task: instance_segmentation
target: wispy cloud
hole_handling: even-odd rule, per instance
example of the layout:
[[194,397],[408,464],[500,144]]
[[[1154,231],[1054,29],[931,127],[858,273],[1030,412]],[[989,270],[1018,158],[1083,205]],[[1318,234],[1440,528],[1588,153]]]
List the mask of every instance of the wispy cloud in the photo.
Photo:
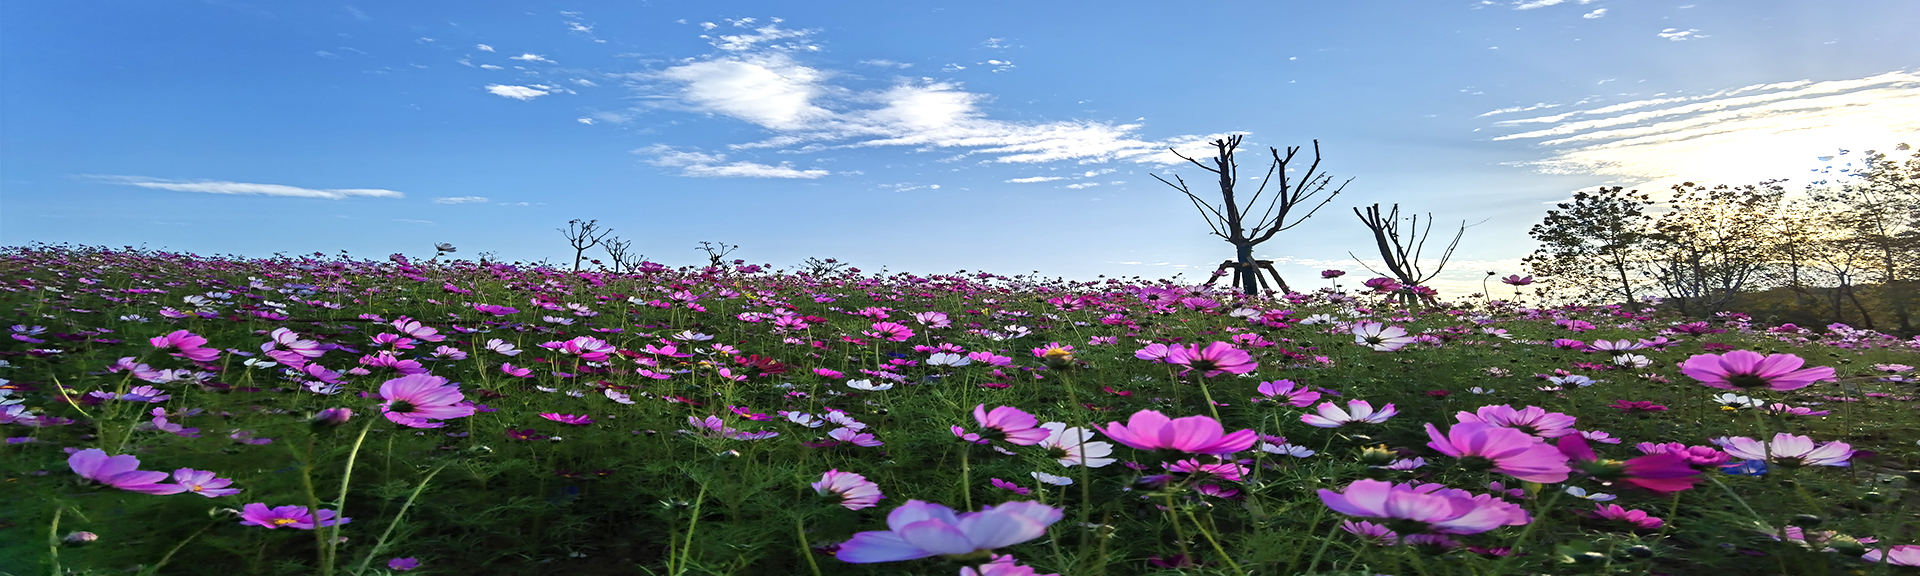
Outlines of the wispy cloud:
[[475,47],[481,51],[490,52],[494,52],[495,50],[492,46],[485,44],[479,44]]
[[488,197],[474,196],[461,196],[457,197],[443,197],[435,198],[431,201],[436,204],[456,204],[485,203],[490,201]]
[[528,53],[524,53],[521,55],[508,58],[514,60],[530,62],[539,62],[551,64],[557,64],[556,62],[537,54]]
[[537,97],[549,94],[550,92],[526,86],[490,84],[485,87],[488,92],[500,96],[525,101],[531,100]]
[[648,162],[657,166],[679,168],[682,176],[699,177],[736,177],[759,178],[814,179],[830,175],[830,171],[817,169],[798,169],[786,162],[776,165],[772,165],[741,161],[726,162],[726,155],[678,150],[666,145],[657,145],[635,150],[634,153],[649,156]]
[[1682,30],[1675,28],[1667,28],[1658,33],[1659,37],[1675,42],[1708,37],[1709,36],[1698,34],[1699,29],[1692,29]]
[[1596,19],[1604,17],[1607,13],[1608,9],[1603,8],[1601,9],[1597,9],[1591,12],[1582,15],[1582,18],[1587,19]]
[[257,195],[338,200],[356,197],[402,198],[405,194],[396,191],[380,189],[317,189],[283,185],[201,180],[197,181],[164,179],[138,176],[88,175],[84,178],[106,183],[174,191],[232,195]]
[[1008,183],[1034,183],[1063,180],[1068,179],[1063,177],[1048,177],[1042,176],[1040,177],[1031,177],[1017,178],[1005,180]]
[[[705,35],[718,52],[650,72],[626,75],[640,86],[646,100],[657,108],[705,113],[745,122],[767,131],[764,139],[729,145],[734,150],[763,149],[803,153],[882,147],[907,147],[922,151],[945,150],[995,163],[1098,162],[1176,163],[1182,161],[1166,151],[1169,147],[1204,155],[1206,141],[1221,135],[1189,136],[1152,140],[1139,136],[1140,125],[1093,120],[1021,121],[993,119],[979,106],[990,97],[967,91],[958,83],[925,78],[897,78],[890,87],[862,89],[852,84],[857,75],[817,67],[801,60],[805,54],[821,50],[811,39],[814,32],[739,19],[727,23],[751,32]],[[810,177],[811,171],[772,170],[773,177]],[[984,63],[1002,70],[1011,68],[1011,62],[996,59]],[[866,61],[870,65],[894,64],[890,61]]]
[[1536,127],[1494,139],[1531,141],[1551,152],[1548,158],[1526,164],[1546,173],[1603,175],[1639,182],[1686,179],[1698,182],[1749,183],[1765,179],[1799,176],[1799,170],[1818,166],[1816,158],[1841,148],[1860,149],[1891,145],[1920,137],[1920,73],[1901,71],[1852,80],[1786,82],[1746,86],[1698,96],[1681,96],[1638,100],[1545,116],[1498,121],[1493,126],[1503,128]]

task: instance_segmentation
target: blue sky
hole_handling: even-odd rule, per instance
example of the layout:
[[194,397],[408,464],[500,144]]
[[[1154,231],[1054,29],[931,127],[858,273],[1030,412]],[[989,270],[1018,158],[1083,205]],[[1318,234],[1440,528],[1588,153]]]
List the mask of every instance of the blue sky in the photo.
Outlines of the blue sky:
[[1264,173],[1265,147],[1322,144],[1325,171],[1353,182],[1321,215],[1259,247],[1298,285],[1319,285],[1311,270],[1345,267],[1371,243],[1349,208],[1391,202],[1446,222],[1473,221],[1449,278],[1476,286],[1483,271],[1514,272],[1531,247],[1524,230],[1573,190],[1609,184],[1653,189],[1678,179],[1735,184],[1802,176],[1837,148],[1866,149],[1920,140],[1920,48],[1911,42],[1914,2],[1630,1],[1102,3],[970,2],[479,2],[333,3],[223,1],[0,4],[0,243],[60,242],[264,256],[277,252],[430,255],[435,241],[515,260],[571,257],[556,228],[575,218],[597,218],[655,262],[700,263],[699,240],[740,244],[736,257],[788,267],[809,257],[835,257],[868,270],[1038,272],[1052,277],[1199,275],[1232,254],[1183,196],[1151,175],[1206,179],[1164,150],[1202,150],[1205,139],[1245,132],[1247,175]]

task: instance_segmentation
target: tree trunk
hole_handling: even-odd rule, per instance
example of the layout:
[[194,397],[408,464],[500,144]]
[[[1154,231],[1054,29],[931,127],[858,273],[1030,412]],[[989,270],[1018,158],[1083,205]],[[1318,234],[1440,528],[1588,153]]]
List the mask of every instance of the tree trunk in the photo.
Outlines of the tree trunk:
[[1259,275],[1260,271],[1253,255],[1253,245],[1236,245],[1236,260],[1238,264],[1236,277],[1240,282],[1243,294],[1253,296],[1258,294]]

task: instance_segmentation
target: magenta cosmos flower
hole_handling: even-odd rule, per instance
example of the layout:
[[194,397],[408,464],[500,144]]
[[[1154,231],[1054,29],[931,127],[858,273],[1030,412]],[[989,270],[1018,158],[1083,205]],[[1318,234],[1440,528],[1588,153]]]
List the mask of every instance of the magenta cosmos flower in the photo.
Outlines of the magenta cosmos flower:
[[1165,362],[1189,367],[1182,374],[1196,369],[1202,370],[1205,377],[1214,377],[1225,373],[1242,374],[1254,371],[1258,366],[1246,351],[1235,348],[1230,344],[1217,341],[1206,345],[1174,346],[1168,347]]
[[1188,453],[1221,455],[1246,450],[1258,440],[1258,435],[1252,430],[1242,430],[1223,435],[1224,429],[1218,421],[1206,416],[1193,416],[1171,419],[1159,412],[1151,410],[1144,410],[1134,413],[1125,426],[1111,421],[1102,432],[1112,439],[1124,445],[1142,450],[1170,449]]
[[1062,510],[1035,502],[1019,501],[985,507],[979,512],[956,514],[948,507],[917,500],[912,500],[890,512],[887,520],[890,530],[859,532],[841,546],[836,554],[840,560],[851,563],[870,563],[908,560],[939,555],[964,555],[1021,543],[1043,536],[1047,527],[1063,517]]
[[1596,510],[1592,513],[1593,517],[1624,523],[1630,525],[1635,529],[1650,530],[1659,528],[1664,525],[1664,520],[1651,516],[1646,511],[1636,510],[1629,510],[1614,504],[1596,504]]
[[1517,430],[1476,422],[1454,424],[1444,436],[1432,423],[1425,425],[1431,441],[1428,446],[1444,454],[1458,458],[1470,466],[1490,466],[1493,470],[1522,480],[1541,483],[1557,483],[1566,480],[1570,472],[1568,457],[1555,447]]
[[209,362],[217,358],[220,350],[203,347],[209,342],[206,338],[193,334],[186,330],[179,330],[166,335],[150,338],[150,344],[157,349],[163,349],[173,348],[179,351],[176,355],[200,362]]
[[1711,440],[1733,457],[1748,460],[1762,460],[1789,466],[1821,465],[1826,466],[1849,466],[1848,461],[1854,453],[1849,444],[1836,441],[1817,446],[1809,437],[1778,432],[1771,442],[1764,443],[1755,439],[1743,437],[1722,437]]
[[1304,386],[1285,379],[1269,382],[1261,382],[1256,391],[1268,399],[1300,407],[1305,407],[1311,405],[1323,395],[1319,392],[1311,390]]
[[878,486],[860,474],[844,472],[833,469],[823,474],[820,480],[810,485],[818,495],[825,497],[831,495],[840,499],[839,505],[851,510],[858,510],[875,506],[884,496]]
[[74,452],[68,460],[71,469],[83,478],[119,489],[155,495],[168,495],[187,491],[188,487],[177,484],[161,484],[168,476],[166,472],[137,470],[139,462],[136,457],[129,455],[108,456],[102,449],[87,449]]
[[1556,448],[1569,457],[1570,466],[1601,480],[1617,480],[1660,493],[1670,493],[1688,489],[1701,479],[1686,456],[1670,452],[1652,453],[1623,461],[1602,459],[1594,452],[1583,435],[1574,434],[1559,438]]
[[989,411],[981,403],[973,412],[976,422],[989,430],[985,435],[968,432],[962,427],[954,425],[951,429],[952,433],[964,440],[978,444],[986,444],[996,437],[1016,445],[1033,445],[1045,440],[1049,435],[1049,431],[1039,427],[1037,417],[1010,406],[1001,406]]
[[[286,527],[304,530],[311,530],[316,528],[314,517],[305,506],[290,505],[270,508],[265,503],[251,503],[244,506],[241,511],[241,525],[258,526],[270,529]],[[350,523],[352,518],[341,517],[335,522],[335,511],[322,509],[318,511],[321,526]]]
[[1722,355],[1705,354],[1692,356],[1681,365],[1681,372],[1708,387],[1732,390],[1755,389],[1764,388],[1779,391],[1792,390],[1805,387],[1819,381],[1835,380],[1835,369],[1828,367],[1801,368],[1805,360],[1791,354],[1778,354],[1763,356],[1755,352],[1744,350],[1735,350]]
[[441,428],[445,423],[431,421],[472,416],[476,409],[465,402],[457,384],[450,384],[446,378],[424,374],[413,374],[389,380],[380,385],[379,394],[387,401],[380,406],[386,418],[400,425],[415,428]]
[[1874,562],[1883,562],[1891,565],[1904,566],[1920,566],[1920,545],[1896,545],[1885,551],[1876,549],[1868,552],[1862,556],[1863,560]]
[[1439,484],[1398,484],[1372,480],[1360,480],[1352,483],[1342,492],[1320,489],[1318,494],[1325,505],[1337,512],[1351,516],[1386,519],[1386,525],[1402,534],[1474,534],[1488,531],[1502,526],[1527,524],[1531,518],[1521,507],[1489,495],[1474,495],[1463,490],[1447,488]]
[[1474,412],[1458,412],[1455,417],[1459,423],[1477,422],[1504,428],[1509,428],[1541,438],[1556,438],[1578,433],[1573,427],[1576,421],[1575,417],[1563,413],[1549,412],[1540,407],[1530,406],[1520,409],[1516,409],[1508,405],[1490,405],[1481,407]]
[[173,473],[174,480],[188,492],[211,498],[231,495],[240,493],[242,489],[230,488],[233,480],[224,478],[217,478],[215,472],[195,470],[190,468],[180,468]]
[[566,424],[581,426],[589,425],[595,422],[587,415],[577,415],[553,413],[541,413],[538,415],[545,419]]

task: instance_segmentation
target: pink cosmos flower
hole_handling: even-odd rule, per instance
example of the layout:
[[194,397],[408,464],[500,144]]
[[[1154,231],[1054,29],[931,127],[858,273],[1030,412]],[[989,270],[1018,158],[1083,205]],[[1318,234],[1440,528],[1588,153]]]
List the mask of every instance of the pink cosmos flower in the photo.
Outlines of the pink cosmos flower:
[[982,403],[972,412],[979,425],[990,430],[986,435],[968,432],[961,426],[951,426],[951,432],[963,440],[977,444],[987,444],[997,436],[1011,444],[1020,445],[1035,445],[1046,439],[1049,434],[1048,430],[1039,427],[1037,417],[1010,406],[1000,406],[988,412]]
[[917,313],[913,315],[914,320],[924,326],[935,328],[946,328],[950,326],[950,321],[948,316],[945,312],[931,311]]
[[1311,405],[1322,396],[1320,392],[1309,390],[1304,386],[1285,379],[1269,382],[1261,382],[1256,391],[1267,398],[1297,407],[1305,407]]
[[400,425],[415,428],[441,428],[445,423],[431,421],[472,416],[476,411],[473,406],[464,402],[464,395],[460,392],[457,384],[450,384],[447,378],[423,374],[414,374],[392,379],[383,383],[379,389],[380,396],[387,401],[380,406],[386,418]]
[[1410,533],[1449,534],[1476,534],[1503,526],[1527,524],[1531,519],[1522,507],[1490,495],[1474,495],[1463,490],[1447,488],[1439,484],[1398,484],[1372,480],[1358,480],[1347,486],[1343,492],[1320,489],[1317,493],[1325,505],[1337,512],[1352,516],[1392,520],[1389,524]]
[[993,555],[989,562],[975,567],[962,567],[958,576],[1061,576],[1058,574],[1040,574],[1032,567],[1017,564],[1015,559],[1008,555]]
[[834,440],[862,447],[876,447],[884,445],[874,434],[863,432],[847,427],[839,427],[828,432],[828,436]]
[[82,478],[124,490],[156,495],[168,495],[187,491],[188,487],[177,484],[161,484],[168,476],[166,472],[137,470],[139,462],[136,457],[129,455],[108,456],[102,449],[85,449],[73,453],[68,460],[70,468]]
[[1557,449],[1517,430],[1479,422],[1465,422],[1454,425],[1444,436],[1432,423],[1425,425],[1431,441],[1428,446],[1444,454],[1460,458],[1471,465],[1490,465],[1493,470],[1523,480],[1542,483],[1556,483],[1564,481],[1569,475],[1568,457]]
[[1555,438],[1577,433],[1574,427],[1576,418],[1567,414],[1547,411],[1541,407],[1529,406],[1522,409],[1515,409],[1508,405],[1491,405],[1481,407],[1474,412],[1458,412],[1455,417],[1459,423],[1477,422],[1505,428],[1511,428],[1541,438]]
[[1347,409],[1343,410],[1332,402],[1323,402],[1317,408],[1317,414],[1306,414],[1301,416],[1302,421],[1312,426],[1324,428],[1337,428],[1349,423],[1378,424],[1397,414],[1397,408],[1390,402],[1376,412],[1368,401],[1356,400],[1347,401]]
[[387,565],[389,569],[400,571],[409,571],[418,568],[421,564],[417,558],[409,557],[397,558],[390,559]]
[[1763,411],[1775,414],[1791,416],[1823,416],[1832,413],[1826,410],[1815,410],[1811,408],[1790,405],[1782,403],[1775,403],[1759,408]]
[[1735,350],[1722,355],[1705,354],[1692,356],[1681,365],[1681,372],[1708,387],[1732,390],[1765,388],[1778,391],[1792,390],[1805,387],[1819,381],[1835,380],[1835,369],[1828,367],[1801,368],[1805,360],[1793,354],[1778,354],[1763,356],[1755,352],[1744,350]]
[[990,484],[995,487],[1013,492],[1020,495],[1027,495],[1031,494],[1032,490],[998,478],[990,478]]
[[242,489],[228,488],[232,483],[231,479],[217,478],[215,473],[210,471],[201,471],[188,468],[179,468],[173,474],[174,481],[184,487],[185,491],[211,498],[231,495],[240,493]]
[[428,342],[439,342],[445,340],[445,336],[438,334],[437,329],[427,326],[404,315],[390,322],[394,329],[409,336]]
[[1631,525],[1635,529],[1642,529],[1646,530],[1657,529],[1664,525],[1664,521],[1641,510],[1628,510],[1616,504],[1596,504],[1596,510],[1592,515],[1598,518],[1621,522]]
[[516,367],[509,363],[503,363],[500,368],[502,372],[514,377],[525,378],[531,377],[532,373],[531,368]]
[[1124,445],[1142,450],[1170,449],[1195,454],[1224,455],[1249,449],[1259,438],[1254,431],[1245,429],[1223,435],[1224,430],[1219,422],[1209,417],[1200,415],[1172,419],[1154,410],[1144,410],[1134,413],[1125,426],[1112,421],[1101,431],[1110,438]]
[[1648,401],[1636,401],[1616,400],[1610,407],[1620,410],[1626,413],[1667,411],[1668,407]]
[[978,362],[992,366],[1010,366],[1012,361],[1010,357],[998,355],[991,352],[983,352],[973,352],[967,354],[967,358],[973,362]]
[[892,322],[879,322],[871,325],[871,331],[863,332],[867,337],[884,339],[897,342],[901,342],[911,339],[915,334],[910,328],[904,325]]
[[208,342],[206,338],[193,334],[186,330],[179,330],[163,336],[154,337],[150,339],[151,345],[158,349],[176,348],[179,352],[175,355],[201,362],[209,362],[219,357],[219,350],[204,347]]
[[1920,545],[1896,545],[1885,551],[1877,549],[1869,551],[1862,556],[1863,560],[1874,562],[1883,562],[1890,565],[1903,566],[1920,566]]
[[843,472],[833,469],[823,474],[820,480],[810,485],[818,495],[825,497],[831,495],[840,499],[839,505],[851,510],[858,510],[875,506],[884,496],[878,486],[861,475],[856,473]]
[[[269,508],[265,503],[250,503],[242,507],[240,524],[250,526],[258,526],[270,529],[288,527],[303,530],[311,530],[317,527],[313,516],[306,506],[291,505]],[[335,511],[322,509],[318,511],[319,526],[329,526],[351,522],[351,518],[340,517],[335,522]]]
[[1700,480],[1699,473],[1683,455],[1672,453],[1654,453],[1624,461],[1606,460],[1600,458],[1591,448],[1584,436],[1576,434],[1561,437],[1556,444],[1557,449],[1568,456],[1570,464],[1589,475],[1602,480],[1618,480],[1656,492],[1670,493],[1688,489]]
[[1854,452],[1848,443],[1836,441],[1816,446],[1809,437],[1778,432],[1770,443],[1744,437],[1724,437],[1713,439],[1714,443],[1736,459],[1769,461],[1788,466],[1822,465],[1827,466],[1847,466]]
[[1165,344],[1156,343],[1148,345],[1135,353],[1136,358],[1156,362],[1162,362],[1166,361],[1171,353],[1171,349]]
[[594,423],[590,416],[553,413],[540,413],[539,415],[545,419],[570,425],[583,426]]
[[963,555],[1022,543],[1044,535],[1047,527],[1063,517],[1062,510],[1035,502],[1019,501],[985,507],[979,512],[956,514],[948,507],[916,500],[911,500],[889,513],[888,520],[890,530],[859,532],[837,550],[836,555],[840,560],[851,563],[870,563],[908,560],[939,555]]
[[1733,457],[1716,448],[1708,446],[1694,446],[1690,447],[1681,443],[1651,443],[1643,442],[1635,446],[1644,454],[1674,454],[1684,459],[1689,466],[1699,470],[1713,470],[1730,461]]
[[1247,352],[1234,347],[1230,343],[1216,341],[1203,346],[1197,344],[1186,346],[1177,346],[1169,347],[1165,362],[1189,367],[1182,374],[1196,369],[1202,370],[1205,377],[1214,377],[1225,373],[1240,374],[1251,372],[1258,367]]

